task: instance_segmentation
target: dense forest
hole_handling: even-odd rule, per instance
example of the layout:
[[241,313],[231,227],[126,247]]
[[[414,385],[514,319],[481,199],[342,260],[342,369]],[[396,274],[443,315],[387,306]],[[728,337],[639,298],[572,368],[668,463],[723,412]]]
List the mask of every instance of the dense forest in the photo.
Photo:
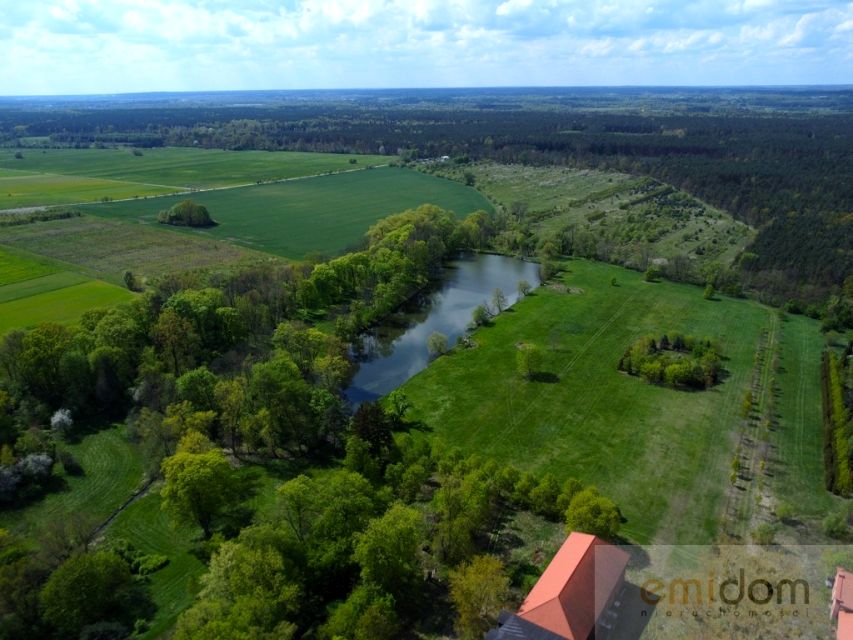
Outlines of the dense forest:
[[[551,89],[269,93],[139,96],[120,99],[70,99],[62,106],[31,100],[8,101],[0,107],[0,143],[7,145],[44,145],[77,146],[128,144],[144,147],[170,145],[233,149],[302,150],[399,155],[405,162],[448,155],[460,159],[617,169],[666,181],[730,213],[761,230],[739,263],[744,286],[766,301],[780,304],[791,300],[793,309],[814,305],[836,305],[845,278],[853,272],[853,143],[853,91],[817,88],[792,90],[628,90],[589,90]],[[833,326],[849,322],[849,304],[829,324]]]

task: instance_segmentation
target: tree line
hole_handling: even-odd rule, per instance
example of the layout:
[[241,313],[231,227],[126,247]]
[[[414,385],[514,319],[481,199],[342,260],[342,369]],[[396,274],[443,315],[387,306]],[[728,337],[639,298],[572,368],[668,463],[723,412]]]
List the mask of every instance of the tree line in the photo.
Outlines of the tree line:
[[847,497],[853,494],[853,472],[850,467],[853,463],[853,453],[850,446],[850,440],[853,435],[853,421],[851,421],[851,408],[853,401],[853,376],[851,376],[850,357],[853,352],[853,343],[849,343],[841,355],[829,350],[823,353],[821,367],[821,381],[823,416],[825,485],[828,491]]

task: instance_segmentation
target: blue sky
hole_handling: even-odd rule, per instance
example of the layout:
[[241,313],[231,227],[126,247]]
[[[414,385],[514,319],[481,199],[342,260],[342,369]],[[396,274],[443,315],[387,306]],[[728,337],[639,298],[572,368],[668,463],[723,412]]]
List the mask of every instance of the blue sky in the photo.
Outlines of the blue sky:
[[477,0],[2,0],[0,95],[212,90],[435,86],[853,84],[853,2],[776,0],[505,0],[490,2]]

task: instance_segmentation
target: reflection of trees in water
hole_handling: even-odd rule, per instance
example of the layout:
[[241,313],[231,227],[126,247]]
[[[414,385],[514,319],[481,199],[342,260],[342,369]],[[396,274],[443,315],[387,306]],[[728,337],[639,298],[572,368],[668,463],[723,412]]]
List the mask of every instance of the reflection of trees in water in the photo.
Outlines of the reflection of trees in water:
[[361,334],[359,339],[354,342],[350,351],[350,356],[353,361],[359,363],[364,363],[393,355],[395,342],[412,328],[425,322],[435,306],[439,304],[444,295],[438,291],[432,291],[423,294],[419,294],[405,303],[403,308],[389,316],[382,324],[374,326]]

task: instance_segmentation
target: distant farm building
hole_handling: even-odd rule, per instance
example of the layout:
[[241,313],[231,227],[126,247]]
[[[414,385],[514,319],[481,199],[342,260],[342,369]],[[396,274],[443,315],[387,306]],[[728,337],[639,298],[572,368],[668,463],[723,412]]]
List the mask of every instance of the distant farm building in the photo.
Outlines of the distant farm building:
[[629,556],[625,551],[592,535],[572,532],[524,601],[516,614],[502,613],[498,627],[486,634],[486,640],[586,640],[592,637],[603,637],[612,625],[604,613],[619,605],[618,596],[622,589]]

